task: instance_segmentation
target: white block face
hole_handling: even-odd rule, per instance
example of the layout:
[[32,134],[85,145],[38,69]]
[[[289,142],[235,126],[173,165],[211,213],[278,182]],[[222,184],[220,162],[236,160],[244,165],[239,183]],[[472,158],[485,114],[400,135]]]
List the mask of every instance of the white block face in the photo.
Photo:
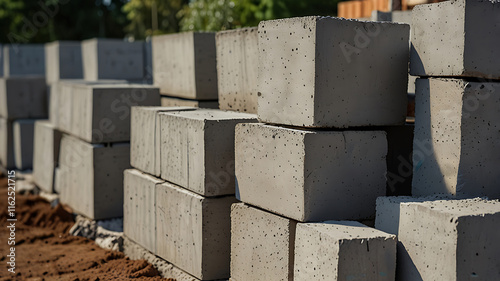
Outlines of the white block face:
[[259,28],[259,83],[258,115],[262,122],[310,127],[330,127],[343,128],[357,126],[386,125],[403,125],[406,118],[409,26],[405,24],[364,22],[326,17],[305,17],[260,22]]
[[202,100],[194,100],[184,99],[172,97],[162,96],[161,99],[161,106],[165,107],[180,106],[186,106],[199,108],[218,109],[219,107],[218,101]]
[[64,170],[64,178],[61,182],[68,184],[61,187],[60,192],[61,202],[66,203],[76,211],[92,219],[107,219],[123,216],[123,171],[129,167],[130,159],[130,147],[128,143],[115,143],[110,146],[106,146],[95,144],[93,145],[76,138],[68,135],[64,135],[61,141],[60,162],[60,169]]
[[0,78],[0,116],[10,119],[44,118],[48,117],[47,100],[47,89],[44,77],[40,76],[41,77],[20,77]]
[[213,198],[206,198],[169,183],[164,183],[156,187],[157,248],[155,254],[168,261],[197,278],[205,280],[225,279],[229,278],[230,254],[230,212],[231,204],[237,202],[233,196]]
[[346,221],[329,221],[321,223],[297,223],[295,250],[294,280],[369,280],[395,280],[396,258],[396,236],[368,227],[358,222]]
[[161,134],[159,113],[163,112],[189,110],[195,110],[195,108],[185,107],[132,107],[131,112],[131,165],[140,170],[159,177],[161,172],[160,165],[160,132]]
[[498,109],[500,98],[497,94],[500,89],[500,84],[496,83],[467,82],[459,79],[449,79],[431,78],[417,80],[416,107],[416,119],[413,158],[415,170],[413,177],[412,192],[413,196],[423,196],[441,193],[455,195],[460,193],[475,196],[487,196],[491,198],[500,198],[500,191],[497,187],[500,183],[500,156],[491,152],[500,149],[500,131],[493,129],[500,126],[500,113]]
[[14,158],[13,134],[12,121],[0,117],[0,163],[3,167],[8,169],[15,167]]
[[301,130],[262,124],[243,124],[236,127],[235,163],[237,186],[237,197],[244,202],[299,221],[318,221],[332,219],[363,219],[375,216],[375,201],[378,196],[383,196],[386,191],[386,165],[387,143],[385,133],[380,131],[327,131]]
[[156,185],[163,183],[164,181],[151,176],[134,169],[130,169],[124,171],[124,234],[131,239],[149,251],[154,253],[156,250],[156,199],[155,195],[156,189]]
[[257,27],[252,27],[218,32],[216,36],[217,66],[219,101],[221,109],[251,113],[257,113],[257,97],[258,51],[258,40]]
[[296,222],[292,220],[258,209],[242,203],[232,204],[231,211],[231,280],[260,280],[264,281],[269,280],[293,280],[293,263]]
[[14,158],[17,169],[22,170],[31,169],[33,165],[33,158],[34,136],[34,125],[36,120],[32,119],[21,119],[13,122],[14,144]]
[[33,178],[37,186],[46,192],[52,193],[55,192],[54,187],[55,179],[54,181],[55,168],[57,164],[59,156],[60,141],[62,136],[60,132],[55,129],[54,125],[47,121],[36,121],[34,131],[33,164]]
[[172,182],[199,194],[206,196],[214,196],[235,194],[234,169],[234,132],[236,124],[246,122],[256,122],[256,116],[251,114],[202,109],[194,111],[185,111],[173,113],[160,113],[161,131],[161,177],[166,180]]
[[479,77],[496,79],[500,78],[500,71],[498,67],[500,59],[497,55],[500,33],[500,25],[498,25],[498,11],[500,4],[488,1],[458,0],[426,5],[420,5],[413,10],[413,30],[410,69],[411,75],[422,76],[456,76]]
[[3,61],[4,69],[4,76],[7,77],[31,75],[41,76],[45,76],[45,62],[44,45],[40,44],[19,44],[15,45],[4,45],[3,48],[4,57]]
[[184,32],[186,33],[173,34],[158,36],[154,36],[152,40],[153,48],[153,63],[154,85],[160,88],[161,93],[166,95],[191,99],[206,100],[217,100],[217,76],[215,42],[215,33],[202,33]]
[[82,42],[82,55],[84,70],[84,76],[85,80],[93,81],[103,79],[142,80],[144,75],[144,46],[142,42],[125,42],[121,40],[105,39],[90,39]]
[[46,80],[49,85],[62,79],[83,79],[83,74],[82,51],[80,42],[74,41],[56,41],[45,45],[45,56],[46,64],[45,66]]
[[441,201],[401,204],[401,214],[398,239],[401,244],[398,248],[398,276],[404,280],[412,281],[417,280],[498,280],[500,276],[500,244],[498,240],[500,233],[500,202],[477,199]]

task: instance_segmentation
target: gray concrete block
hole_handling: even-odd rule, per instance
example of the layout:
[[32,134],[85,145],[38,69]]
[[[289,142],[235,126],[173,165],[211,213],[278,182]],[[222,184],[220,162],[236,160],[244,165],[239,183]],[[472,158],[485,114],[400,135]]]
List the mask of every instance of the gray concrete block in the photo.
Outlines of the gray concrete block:
[[0,77],[3,77],[4,73],[4,63],[3,56],[4,58],[3,53],[4,53],[3,50],[3,46],[4,45],[0,44]]
[[237,201],[233,196],[229,196],[213,198],[206,198],[167,182],[156,186],[156,205],[157,247],[155,254],[201,280],[228,279],[230,272],[230,236],[231,232],[230,213],[231,205]]
[[221,109],[251,113],[257,113],[257,95],[258,89],[257,85],[258,63],[258,40],[257,27],[239,29],[217,32],[216,37],[217,67],[217,73],[219,104]]
[[383,128],[387,135],[388,148],[387,159],[387,188],[386,195],[391,196],[396,196],[411,195],[413,168],[412,158],[414,131],[414,124],[407,124],[403,126],[392,126]]
[[62,79],[83,79],[83,71],[82,52],[81,43],[77,41],[57,41],[45,44],[45,59],[46,63],[45,65],[46,81],[48,85],[50,85]]
[[460,79],[430,78],[417,80],[416,106],[415,113],[416,117],[413,153],[414,172],[413,176],[412,191],[412,196],[423,196],[435,194],[467,194],[473,196],[487,196],[494,199],[500,198],[500,155],[494,152],[500,149],[500,131],[495,128],[500,128],[500,112],[497,108],[500,104],[500,83],[484,82],[469,82]]
[[330,127],[343,128],[357,126],[390,125],[403,125],[406,117],[409,25],[379,22],[365,22],[327,17],[303,17],[268,21],[262,21],[259,25],[259,83],[258,114],[261,122],[308,127]]
[[298,223],[296,232],[294,274],[294,280],[351,280],[390,281],[395,280],[396,264],[396,236],[366,226],[358,222],[348,221],[327,221],[320,223]]
[[34,131],[33,166],[33,175],[34,181],[39,188],[47,192],[51,193],[55,192],[54,187],[55,179],[54,181],[55,169],[57,166],[59,157],[60,143],[62,135],[61,132],[56,129],[53,124],[48,121],[41,121],[36,121]]
[[180,106],[186,106],[200,108],[219,109],[219,104],[217,100],[195,100],[179,98],[166,96],[162,96],[161,99],[161,106],[165,107]]
[[146,84],[152,84],[153,82],[153,72],[152,51],[152,42],[150,38],[143,42],[144,46],[144,74],[143,83]]
[[48,118],[47,90],[45,78],[41,76],[32,76],[30,77],[18,77],[0,78],[0,116],[10,119]]
[[374,217],[376,197],[386,194],[386,163],[387,145],[386,134],[382,131],[338,131],[306,130],[262,124],[242,124],[236,126],[235,149],[235,165],[237,186],[236,195],[241,201],[299,221],[320,221],[332,219],[363,219]]
[[410,58],[410,74],[418,76],[453,76],[476,77],[500,79],[500,56],[497,55],[500,35],[500,26],[498,22],[498,11],[500,3],[493,1],[458,0],[432,4],[416,6],[413,10],[413,23],[412,48]]
[[216,50],[215,37],[215,33],[183,32],[185,33],[171,34],[152,37],[153,51],[153,63],[154,85],[159,87],[162,94],[190,99],[207,100],[216,100],[218,95],[217,84]]
[[188,111],[160,113],[161,131],[161,178],[174,183],[204,196],[215,196],[235,194],[234,164],[234,134],[236,124],[246,122],[257,122],[255,115],[236,112],[231,112],[216,110],[200,109],[193,111]]
[[231,280],[260,280],[264,281],[271,280],[293,280],[293,266],[295,235],[296,222],[292,220],[258,209],[242,203],[232,204],[231,211]]
[[67,204],[77,212],[92,219],[106,219],[123,216],[123,174],[124,170],[130,168],[130,147],[128,143],[113,143],[106,146],[99,144],[90,144],[72,136],[64,135],[61,141],[61,146],[59,162],[59,167],[64,170],[63,174],[65,178],[60,181],[66,185],[60,187],[56,185],[56,190],[60,190],[60,194],[61,202]]
[[124,171],[124,212],[123,216],[124,222],[124,234],[131,239],[151,252],[156,252],[156,199],[155,194],[156,190],[156,186],[164,182],[164,180],[158,179],[135,169],[129,169]]
[[401,203],[401,213],[398,240],[399,240],[397,273],[399,280],[409,281],[438,280],[500,280],[500,243],[498,239],[500,235],[500,202],[477,199],[426,202],[420,203]]
[[4,73],[4,77],[23,76],[30,75],[41,76],[45,76],[45,63],[44,44],[16,44],[14,45],[4,45],[3,48],[4,59],[3,57]]
[[150,107],[134,106],[131,110],[131,136],[130,140],[131,144],[131,158],[130,160],[131,166],[149,174],[159,177],[161,172],[160,153],[161,144],[160,137],[160,119],[158,113],[163,112],[189,110],[195,110],[195,108],[187,107]]
[[375,10],[373,10],[371,16],[370,20],[373,21],[383,21],[392,22],[392,12],[386,12]]
[[144,42],[128,42],[117,39],[90,39],[82,41],[82,53],[84,77],[87,80],[92,81],[104,79],[113,79],[136,80],[142,81],[144,77]]
[[34,133],[35,119],[22,119],[13,121],[13,133],[14,155],[15,165],[18,170],[23,170],[32,169],[33,163]]
[[3,168],[7,169],[11,169],[15,167],[14,154],[13,138],[13,134],[12,121],[0,117],[0,163]]

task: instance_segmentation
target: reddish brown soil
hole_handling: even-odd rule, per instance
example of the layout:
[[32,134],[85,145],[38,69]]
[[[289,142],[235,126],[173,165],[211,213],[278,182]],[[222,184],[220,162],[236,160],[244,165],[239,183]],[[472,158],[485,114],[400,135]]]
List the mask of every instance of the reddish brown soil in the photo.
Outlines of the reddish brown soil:
[[68,231],[74,223],[72,214],[68,213],[62,206],[51,208],[48,202],[37,196],[16,194],[16,243],[15,247],[16,259],[16,267],[15,274],[8,272],[7,255],[10,247],[7,243],[9,234],[7,227],[7,178],[0,178],[0,281],[13,280],[29,280],[34,281],[49,280],[88,281],[121,280],[174,281],[174,280],[161,278],[155,268],[144,260],[136,261],[130,260],[121,253],[102,249],[86,238],[70,236]]

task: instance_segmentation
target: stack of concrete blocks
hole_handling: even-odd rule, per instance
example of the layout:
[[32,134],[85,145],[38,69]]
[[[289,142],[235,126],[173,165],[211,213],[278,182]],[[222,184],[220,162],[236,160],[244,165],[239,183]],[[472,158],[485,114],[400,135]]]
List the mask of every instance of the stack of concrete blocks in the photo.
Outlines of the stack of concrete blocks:
[[41,118],[47,118],[48,114],[48,107],[47,90],[45,80],[45,62],[43,45],[31,44],[24,44],[20,45],[3,45],[2,66],[3,76],[0,80],[0,166],[5,169],[29,170],[32,168],[33,156],[33,146],[34,124],[35,120]]
[[56,84],[53,99],[58,109],[50,115],[56,116],[56,128],[64,133],[61,140],[59,156],[59,165],[56,169],[54,183],[54,189],[60,193],[61,202],[70,206],[76,212],[93,219],[107,219],[123,216],[123,171],[130,167],[130,119],[131,107],[136,105],[151,106],[158,106],[160,102],[159,89],[148,85],[128,84],[118,81],[97,81],[93,82],[71,81],[61,81]]
[[[401,24],[365,22],[325,17],[306,17],[261,22],[258,28],[259,67],[258,72],[258,118],[263,123],[241,124],[236,127],[235,163],[237,187],[237,198],[243,202],[232,206],[231,279],[238,280],[344,280],[362,278],[366,280],[394,280],[395,272],[396,244],[395,236],[373,229],[354,221],[374,218],[376,198],[386,194],[386,182],[388,143],[386,133],[373,126],[400,126],[405,123],[407,98],[406,92],[407,80],[409,26]],[[369,37],[369,44],[361,44],[359,36]]]
[[217,65],[218,97],[219,99],[219,108],[223,110],[237,111],[251,113],[257,113],[258,93],[257,89],[258,59],[258,40],[257,27],[246,28],[217,32],[216,37]]
[[154,85],[160,88],[162,96],[161,105],[166,107],[177,106],[185,106],[216,109],[218,108],[217,71],[215,33],[184,32],[184,33],[173,34],[158,36],[154,36],[152,40],[153,74]]

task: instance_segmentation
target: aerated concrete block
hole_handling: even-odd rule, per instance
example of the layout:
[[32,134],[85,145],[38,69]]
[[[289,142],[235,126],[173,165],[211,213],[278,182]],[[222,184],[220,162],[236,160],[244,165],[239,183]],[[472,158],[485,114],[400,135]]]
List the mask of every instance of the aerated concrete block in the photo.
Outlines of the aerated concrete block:
[[21,119],[13,122],[13,131],[14,151],[14,155],[15,165],[18,170],[22,170],[31,169],[33,165],[33,157],[34,137],[34,133],[35,119]]
[[57,130],[51,122],[39,120],[35,122],[34,135],[33,170],[33,177],[34,181],[38,187],[46,192],[52,193],[55,192],[54,187],[55,182],[54,177],[59,157],[60,142],[62,136],[61,132]]
[[3,52],[4,56],[3,60],[4,72],[4,77],[25,76],[29,75],[38,76],[45,76],[45,63],[44,44],[16,44],[14,45],[3,45]]
[[374,217],[376,197],[386,194],[386,161],[387,147],[386,134],[382,131],[339,131],[305,130],[262,124],[241,124],[236,127],[235,148],[235,165],[237,186],[236,195],[241,201],[299,221],[320,221],[334,219],[363,219]]
[[216,36],[217,66],[217,73],[219,104],[221,109],[251,113],[257,113],[257,97],[258,51],[258,42],[257,27],[252,27],[218,32]]
[[200,108],[219,109],[219,104],[217,100],[194,100],[178,98],[165,96],[161,96],[161,106],[165,107],[180,106],[186,106]]
[[156,199],[155,194],[156,190],[156,186],[164,182],[164,181],[151,176],[135,169],[130,169],[124,171],[124,233],[126,236],[153,253],[156,251]]
[[230,216],[231,204],[236,202],[234,196],[229,196],[213,198],[206,198],[170,183],[166,182],[156,186],[156,215],[157,237],[157,248],[155,254],[199,279],[205,280],[228,279],[230,272],[230,240],[231,228]]
[[401,196],[405,195],[410,196],[411,194],[413,169],[412,158],[414,131],[414,124],[407,124],[403,126],[392,126],[384,128],[387,135],[388,148],[387,161],[387,189],[386,194],[389,196]]
[[59,162],[59,168],[63,169],[65,178],[60,181],[65,185],[60,187],[56,185],[56,190],[59,189],[61,202],[67,204],[76,212],[95,220],[119,217],[123,216],[123,174],[124,170],[130,168],[130,147],[128,143],[113,143],[106,146],[99,144],[90,144],[72,136],[64,135],[61,141],[61,148]]
[[242,203],[232,204],[231,211],[231,280],[260,280],[264,281],[271,280],[293,280],[293,266],[295,235],[296,222],[292,220],[258,209]]
[[90,39],[82,41],[82,53],[84,76],[85,80],[93,81],[103,79],[118,79],[142,81],[144,76],[144,42],[127,42],[116,39]]
[[396,262],[396,236],[366,226],[358,222],[348,221],[328,221],[320,223],[297,223],[295,250],[294,273],[294,280],[355,280],[388,281],[395,280]]
[[2,167],[6,169],[10,169],[15,167],[14,155],[13,134],[12,121],[0,117],[0,163]]
[[83,75],[82,52],[81,43],[77,41],[57,41],[45,44],[45,59],[46,63],[45,65],[46,81],[49,85],[62,79],[83,79]]
[[500,113],[499,109],[500,101],[500,83],[484,82],[469,82],[460,79],[430,78],[417,80],[415,134],[413,147],[413,157],[414,169],[412,191],[412,196],[423,196],[435,194],[467,194],[473,196],[487,196],[494,199],[500,199],[500,155],[494,152],[500,149],[500,131],[495,128],[500,128]]
[[159,112],[163,112],[189,110],[195,110],[195,108],[185,107],[151,107],[133,106],[131,112],[131,157],[130,162],[133,167],[150,174],[159,177],[161,172],[160,165],[160,147],[160,123]]
[[13,120],[14,119],[43,118],[47,118],[48,114],[47,93],[45,78],[41,76],[32,76],[28,77],[18,77],[0,78],[0,116]]
[[405,123],[407,99],[407,91],[409,26],[404,24],[377,22],[366,22],[327,17],[304,17],[265,21],[259,23],[259,88],[258,111],[259,118],[262,122],[307,127],[329,127],[344,128],[356,126],[401,125]]
[[421,203],[401,203],[401,213],[398,239],[400,243],[398,247],[398,264],[397,273],[399,280],[410,281],[437,280],[500,280],[500,240],[500,201],[490,201],[476,198],[476,199],[425,202]]
[[462,0],[445,1],[446,2],[424,5],[419,5],[413,9],[412,40],[412,48],[410,58],[410,74],[417,76],[453,76],[476,77],[500,79],[500,56],[497,55],[500,42],[500,27],[498,17],[500,9],[500,3],[492,1]]
[[160,113],[161,131],[161,178],[174,183],[204,196],[215,196],[235,194],[234,166],[234,134],[236,124],[246,122],[256,122],[256,116],[251,114],[203,109],[192,111],[185,111],[170,113]]
[[217,84],[216,50],[215,37],[215,33],[184,32],[186,33],[171,34],[158,36],[153,36],[152,40],[153,48],[153,63],[154,85],[160,88],[161,93],[170,96],[201,100],[216,100],[218,95]]

